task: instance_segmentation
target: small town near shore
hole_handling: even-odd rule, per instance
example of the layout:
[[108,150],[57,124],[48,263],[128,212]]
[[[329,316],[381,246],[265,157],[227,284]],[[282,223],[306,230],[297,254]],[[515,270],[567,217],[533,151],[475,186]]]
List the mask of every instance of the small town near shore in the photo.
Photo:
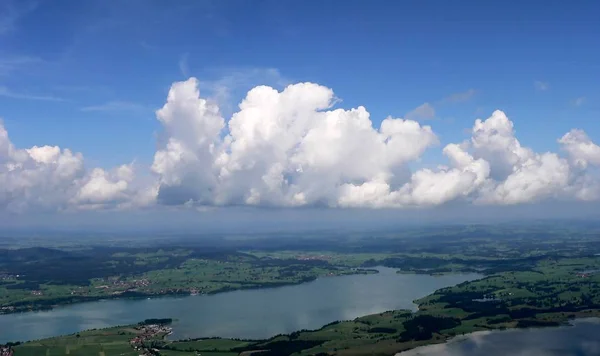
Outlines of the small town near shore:
[[[156,356],[160,355],[160,351],[154,347],[153,342],[156,341],[163,340],[172,333],[172,329],[169,325],[172,320],[170,319],[149,319],[134,326],[128,327],[128,331],[132,333],[133,338],[129,340],[130,347],[140,356]],[[0,356],[15,356],[15,347],[21,344],[17,342],[4,345],[0,345]],[[78,340],[80,337],[80,333],[74,335]],[[103,355],[105,354],[102,350],[99,354]],[[69,347],[65,353],[69,354]]]

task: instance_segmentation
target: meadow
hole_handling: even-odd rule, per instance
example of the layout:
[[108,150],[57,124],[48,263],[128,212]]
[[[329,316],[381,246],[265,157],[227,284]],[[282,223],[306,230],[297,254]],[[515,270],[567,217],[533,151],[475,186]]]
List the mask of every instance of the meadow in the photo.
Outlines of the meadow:
[[209,294],[241,289],[266,288],[302,283],[322,277],[361,273],[376,273],[366,268],[358,269],[317,259],[259,257],[235,251],[219,252],[208,252],[191,249],[119,249],[93,248],[85,250],[69,251],[40,248],[9,250],[0,261],[0,313],[46,309],[60,305],[111,298],[131,298],[152,297],[164,295]]

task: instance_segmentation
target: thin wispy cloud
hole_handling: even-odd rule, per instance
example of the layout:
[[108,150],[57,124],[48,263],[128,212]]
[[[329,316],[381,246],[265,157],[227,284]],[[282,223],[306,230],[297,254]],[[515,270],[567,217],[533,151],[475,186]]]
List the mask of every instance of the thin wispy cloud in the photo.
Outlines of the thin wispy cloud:
[[0,2],[0,35],[5,35],[10,33],[16,30],[17,24],[22,17],[29,13],[33,11],[37,8],[37,3],[32,1],[21,0],[17,1],[9,0],[4,0]]
[[105,93],[110,93],[111,91],[109,87],[103,86],[81,85],[57,85],[52,87],[54,90],[59,91],[73,93],[83,93],[81,92],[90,93],[96,93],[100,92]]
[[405,119],[410,120],[418,121],[429,120],[434,119],[436,114],[435,109],[431,104],[426,102],[409,112],[405,115]]
[[571,102],[573,106],[579,107],[583,105],[586,101],[586,97],[580,97],[573,99],[572,102]]
[[466,102],[470,100],[476,95],[477,91],[474,89],[468,89],[467,91],[454,93],[442,99],[441,102],[446,103],[455,103]]
[[0,85],[0,97],[15,99],[29,100],[46,101],[51,101],[62,102],[67,101],[66,99],[50,95],[42,95],[26,93],[18,92],[13,91],[6,87]]
[[179,69],[182,75],[187,78],[190,74],[190,71],[188,63],[188,57],[189,57],[188,53],[186,53],[182,55],[178,63]]
[[534,82],[534,86],[536,90],[541,91],[546,91],[550,89],[550,84],[547,82],[537,80],[535,81]]
[[0,56],[0,75],[7,75],[14,71],[27,68],[33,65],[38,65],[44,62],[41,58],[33,56],[19,55],[17,56]]
[[143,48],[147,50],[152,51],[159,49],[158,48],[158,46],[151,44],[145,41],[142,41],[138,44]]
[[286,78],[275,68],[228,68],[219,70],[228,73],[216,80],[208,81],[202,81],[200,84],[200,90],[206,90],[210,99],[218,103],[218,104],[225,113],[231,113],[235,105],[234,101],[234,97],[236,93],[247,90],[258,85],[267,85],[282,88],[292,83]]
[[80,109],[81,111],[86,112],[135,112],[137,113],[151,110],[149,108],[140,104],[132,102],[124,101],[111,101],[106,103],[98,105],[87,106]]

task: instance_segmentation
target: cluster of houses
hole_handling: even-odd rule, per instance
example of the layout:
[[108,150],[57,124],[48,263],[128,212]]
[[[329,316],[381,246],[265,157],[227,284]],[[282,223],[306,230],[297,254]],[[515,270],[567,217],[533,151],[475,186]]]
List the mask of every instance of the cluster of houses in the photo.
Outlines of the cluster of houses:
[[99,289],[106,289],[115,288],[124,289],[122,288],[128,289],[146,287],[152,283],[147,279],[138,279],[130,281],[126,281],[115,278],[110,278],[109,280],[110,284],[101,285],[94,288]]
[[331,256],[322,254],[320,255],[302,255],[296,256],[296,259],[301,261],[320,260],[327,260],[331,259]]
[[5,306],[0,308],[0,314],[13,312],[15,308],[14,306]]
[[13,356],[14,354],[14,350],[9,346],[0,346],[0,356]]
[[[141,288],[149,286],[152,283],[147,279],[138,279],[130,281],[120,280],[119,277],[111,277],[104,279],[99,280],[106,283],[106,284],[99,285],[93,288],[109,291],[114,295],[121,294],[127,291],[135,291]],[[70,292],[71,295],[78,295],[85,296],[91,293],[87,287],[78,287]]]
[[0,280],[12,280],[16,279],[20,277],[20,275],[14,275],[2,272],[0,272]]
[[155,324],[146,325],[140,326],[136,328],[139,332],[137,336],[130,340],[130,345],[138,352],[140,356],[149,356],[158,354],[158,350],[149,347],[146,342],[157,338],[161,338],[162,336],[170,334],[172,331],[171,327],[163,325]]

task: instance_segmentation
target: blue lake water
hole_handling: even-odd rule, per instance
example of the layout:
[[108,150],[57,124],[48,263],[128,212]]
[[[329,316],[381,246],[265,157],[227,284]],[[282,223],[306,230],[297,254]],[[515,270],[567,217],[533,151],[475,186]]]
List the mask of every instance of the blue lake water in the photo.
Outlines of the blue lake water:
[[507,355],[530,356],[600,356],[600,319],[591,318],[573,321],[572,326],[553,328],[525,329],[484,332],[479,332],[456,338],[445,344],[432,345],[419,348],[397,354],[397,356],[503,356]]
[[266,338],[279,333],[287,333],[302,329],[314,329],[336,320],[345,320],[393,309],[416,309],[413,300],[427,295],[438,289],[481,277],[477,274],[461,274],[438,276],[399,274],[392,268],[379,268],[380,274],[358,275],[320,278],[314,281],[298,285],[266,289],[236,291],[212,295],[158,298],[138,300],[107,300],[60,307],[50,311],[0,315],[0,342],[31,340],[54,336],[74,333],[81,330],[136,323],[147,318],[173,318],[178,320],[173,324],[174,332],[171,339],[214,336],[248,338]]

